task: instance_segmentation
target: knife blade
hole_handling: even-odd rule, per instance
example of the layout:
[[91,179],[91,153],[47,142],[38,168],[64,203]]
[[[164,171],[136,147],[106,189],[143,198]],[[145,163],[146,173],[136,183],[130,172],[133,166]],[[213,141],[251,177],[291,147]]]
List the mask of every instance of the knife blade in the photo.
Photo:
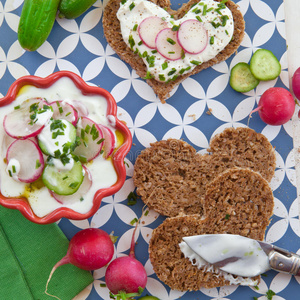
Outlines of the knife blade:
[[238,235],[226,234],[208,234],[206,235],[202,235],[183,237],[183,242],[195,253],[208,263],[228,273],[245,277],[253,277],[261,274],[271,269],[281,272],[300,276],[300,256],[294,253],[265,242],[259,241]]

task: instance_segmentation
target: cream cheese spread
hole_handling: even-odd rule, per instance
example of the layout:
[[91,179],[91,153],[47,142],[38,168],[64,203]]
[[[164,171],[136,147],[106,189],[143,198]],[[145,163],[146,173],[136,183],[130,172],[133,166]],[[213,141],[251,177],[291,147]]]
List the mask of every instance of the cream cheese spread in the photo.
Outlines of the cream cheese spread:
[[[257,241],[243,237],[244,236],[225,234],[219,234],[215,235],[208,235],[184,237],[179,246],[184,255],[197,265],[198,268],[209,268],[222,275],[233,284],[245,284],[245,282],[248,286],[252,279],[245,279],[245,277],[253,277],[261,274],[270,269],[269,260],[267,254],[262,249],[260,245]],[[233,277],[231,274],[238,275],[238,277]]]
[[[174,80],[181,75],[190,72],[199,65],[213,58],[228,45],[232,38],[234,30],[234,23],[232,14],[225,4],[226,1],[217,2],[212,0],[202,0],[191,8],[181,19],[177,20],[162,8],[153,3],[146,0],[122,0],[117,15],[120,22],[121,31],[123,39],[128,46],[143,59],[148,71],[147,78],[154,78],[159,81],[166,81]],[[139,36],[138,29],[139,24],[146,18],[153,16],[159,17],[168,23],[169,27],[176,31],[185,20],[197,20],[202,23],[207,32],[208,38],[208,43],[204,50],[198,54],[192,54],[185,52],[179,60],[169,60],[164,57],[154,49],[151,49],[144,44]]]
[[[38,97],[45,98],[50,103],[54,101],[61,100],[71,103],[75,101],[83,103],[89,113],[88,117],[98,124],[104,125],[108,127],[115,133],[116,129],[106,116],[107,108],[107,100],[103,97],[99,95],[83,95],[70,78],[64,77],[55,82],[51,87],[43,89],[28,85],[21,89],[16,99],[10,104],[0,108],[0,141],[1,145],[0,158],[0,186],[1,194],[6,197],[26,197],[33,211],[38,217],[42,217],[61,207],[67,207],[79,213],[87,213],[92,207],[95,193],[100,189],[112,186],[117,180],[117,174],[111,159],[105,159],[103,155],[99,155],[94,159],[86,164],[86,166],[90,172],[92,179],[92,183],[91,187],[84,197],[78,201],[69,200],[62,203],[58,202],[44,185],[39,185],[32,187],[30,184],[18,181],[8,175],[7,169],[12,168],[5,163],[6,150],[13,139],[6,135],[3,125],[4,116],[13,110],[15,106],[19,105],[27,99]],[[13,166],[18,166],[18,163],[12,160]]]

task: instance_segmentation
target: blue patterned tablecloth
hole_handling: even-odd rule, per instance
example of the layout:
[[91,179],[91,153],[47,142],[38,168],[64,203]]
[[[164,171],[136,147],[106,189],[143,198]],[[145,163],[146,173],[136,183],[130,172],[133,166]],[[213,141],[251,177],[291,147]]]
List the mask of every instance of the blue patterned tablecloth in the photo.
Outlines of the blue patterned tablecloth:
[[[115,257],[128,253],[130,241],[134,226],[129,223],[132,219],[141,217],[143,204],[140,200],[135,206],[127,206],[127,196],[134,188],[132,179],[133,165],[138,154],[152,142],[170,137],[183,139],[191,144],[200,152],[207,148],[211,136],[229,126],[246,126],[249,114],[256,105],[262,93],[270,86],[288,87],[289,83],[285,34],[284,5],[282,0],[234,0],[240,7],[246,22],[246,35],[237,53],[228,60],[185,80],[176,90],[165,104],[161,104],[149,86],[128,65],[121,61],[107,43],[103,35],[102,20],[103,8],[107,0],[102,1],[98,0],[84,15],[75,20],[56,20],[54,27],[46,43],[37,52],[25,52],[20,46],[17,40],[17,28],[23,0],[0,0],[0,96],[4,96],[15,79],[29,74],[43,77],[60,70],[69,70],[78,74],[91,85],[99,85],[112,93],[118,104],[118,117],[126,122],[132,133],[134,144],[126,159],[127,169],[127,179],[123,188],[115,195],[104,199],[99,210],[91,219],[80,221],[60,220],[59,225],[69,239],[79,230],[90,227],[99,227],[119,237],[115,247]],[[292,126],[291,122],[281,126],[269,126],[262,122],[257,114],[253,114],[248,126],[265,135],[276,149],[277,165],[275,176],[271,183],[275,198],[274,215],[266,234],[267,241],[296,252],[300,249],[298,210],[295,169],[293,154]],[[289,300],[299,299],[299,288],[300,278],[271,271],[264,276],[258,288],[241,287],[231,286],[196,292],[180,292],[171,290],[159,281],[153,272],[148,256],[148,244],[152,230],[165,219],[151,210],[147,216],[143,216],[139,225],[136,249],[136,257],[145,265],[148,275],[148,283],[144,294],[152,294],[163,300],[188,299],[218,299],[243,300],[256,298],[263,300],[268,290],[275,291],[274,300],[284,299]],[[282,72],[278,79],[262,83],[254,90],[245,94],[235,93],[228,84],[230,69],[239,61],[249,62],[252,54],[258,48],[271,49],[281,62]],[[94,271],[95,283],[84,291],[76,300],[88,299],[92,300],[109,299],[108,289],[99,285],[104,282],[105,268]],[[180,2],[172,0],[172,5],[175,10]]]

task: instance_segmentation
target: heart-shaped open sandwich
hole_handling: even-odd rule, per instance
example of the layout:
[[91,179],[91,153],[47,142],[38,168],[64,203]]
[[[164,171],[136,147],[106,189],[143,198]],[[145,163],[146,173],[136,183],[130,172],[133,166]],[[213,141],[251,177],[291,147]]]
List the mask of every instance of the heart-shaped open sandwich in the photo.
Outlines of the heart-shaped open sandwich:
[[173,88],[186,78],[226,59],[236,51],[243,39],[245,25],[243,17],[236,4],[230,0],[191,0],[176,11],[171,9],[171,4],[169,0],[110,0],[105,8],[103,18],[103,25],[105,37],[112,48],[125,62],[129,63],[139,76],[145,79],[163,103],[169,96]]

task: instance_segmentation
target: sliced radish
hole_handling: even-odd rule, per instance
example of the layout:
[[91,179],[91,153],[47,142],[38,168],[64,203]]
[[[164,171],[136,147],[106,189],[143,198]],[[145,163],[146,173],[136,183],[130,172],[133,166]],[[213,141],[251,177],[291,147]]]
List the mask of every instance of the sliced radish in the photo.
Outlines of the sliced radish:
[[184,50],[186,52],[192,54],[198,54],[202,52],[206,47],[208,43],[208,36],[207,31],[204,27],[202,23],[197,20],[194,20],[191,19],[184,21],[177,32],[177,38],[180,45]]
[[85,117],[81,117],[78,122],[77,127],[77,135],[80,139],[80,144],[74,149],[74,154],[78,156],[81,161],[84,162],[89,161],[93,159],[99,154],[102,149],[103,145],[103,135],[101,130],[97,124],[89,118]]
[[76,109],[78,114],[78,118],[80,117],[84,117],[88,116],[89,113],[88,109],[84,103],[80,101],[76,100],[72,100],[70,104]]
[[51,195],[60,203],[63,204],[69,204],[74,203],[79,201],[83,201],[86,194],[89,190],[91,188],[92,182],[92,177],[90,172],[83,164],[84,174],[84,178],[79,188],[74,194],[70,195],[66,195],[66,196],[57,194],[52,191],[50,191]]
[[4,129],[8,135],[14,138],[27,138],[35,136],[40,132],[51,117],[53,113],[50,106],[41,98],[32,98],[25,101],[20,105],[15,107],[13,111],[8,114],[4,117],[3,124]]
[[52,118],[55,119],[63,119],[69,121],[73,125],[75,126],[78,120],[78,113],[76,109],[70,104],[66,102],[60,101],[55,101],[51,103],[50,104],[53,109],[53,114]]
[[43,171],[44,165],[44,160],[43,155],[36,142],[29,139],[24,140],[15,140],[9,147],[6,154],[7,165],[7,170],[10,176],[17,180],[22,182],[29,183],[34,181],[38,179],[41,175]]
[[163,29],[168,27],[168,25],[166,21],[162,20],[162,18],[156,16],[152,16],[147,18],[146,18],[139,24],[138,28],[138,32],[141,39],[146,46],[152,49],[156,48],[156,46],[155,42],[157,34]]
[[156,44],[156,48],[157,50],[161,55],[169,60],[177,60],[181,58],[183,50],[178,42],[177,37],[177,32],[172,30],[171,28],[166,28],[164,29],[163,29],[157,34],[155,42]]
[[112,130],[109,128],[101,124],[98,124],[101,130],[102,130],[104,141],[103,147],[104,155],[105,159],[107,159],[112,153],[115,148],[116,139],[114,134]]

